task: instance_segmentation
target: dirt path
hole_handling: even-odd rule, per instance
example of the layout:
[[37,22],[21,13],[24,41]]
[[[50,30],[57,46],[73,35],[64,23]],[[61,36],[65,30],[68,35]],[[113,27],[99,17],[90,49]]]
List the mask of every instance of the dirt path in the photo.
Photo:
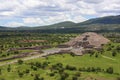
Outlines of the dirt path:
[[[54,54],[60,51],[61,50],[69,50],[71,48],[61,48],[63,49],[59,48],[53,48],[51,49],[43,50],[44,53],[42,54],[32,56],[23,58],[21,60],[25,61],[38,58],[50,55]],[[0,66],[2,66],[12,64],[17,63],[18,60],[12,60],[12,61],[1,63],[0,62]],[[113,59],[113,58],[102,55],[102,57],[108,59],[112,60],[116,60],[117,59]]]
[[[28,57],[21,59],[21,60],[25,61],[33,59],[42,57],[47,55],[47,53],[45,53],[43,54],[37,55],[29,57]],[[0,66],[9,65],[10,64],[17,63],[18,60],[11,60],[13,61],[2,63],[1,62]]]
[[[44,53],[39,55],[36,55],[28,57],[21,59],[21,60],[25,61],[38,58],[50,55],[54,54],[62,50],[69,50],[71,48],[53,48],[51,49],[43,50]],[[18,60],[13,60],[8,62],[2,63],[0,63],[0,66],[9,65],[10,64],[17,63]]]
[[102,57],[108,59],[112,60],[116,60],[117,59],[113,59],[113,58],[102,55]]

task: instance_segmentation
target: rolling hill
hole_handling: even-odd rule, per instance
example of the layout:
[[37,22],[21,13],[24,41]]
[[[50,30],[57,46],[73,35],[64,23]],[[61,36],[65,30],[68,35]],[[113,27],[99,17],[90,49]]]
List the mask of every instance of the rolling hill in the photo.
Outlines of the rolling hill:
[[120,15],[116,16],[110,16],[98,18],[91,19],[83,22],[81,23],[76,24],[78,25],[84,25],[97,24],[120,24]]
[[80,23],[75,23],[70,21],[66,21],[50,25],[42,26],[28,27],[24,27],[10,28],[1,26],[0,29],[1,30],[39,30],[41,31],[42,29],[42,32],[53,32],[51,31],[55,32],[53,31],[60,32],[72,32],[87,31],[120,31],[120,15],[116,15],[118,16],[110,16],[102,17],[91,19],[88,20]]
[[49,28],[47,29],[52,28],[65,28],[72,27],[76,25],[76,23],[69,21],[64,21],[66,22],[62,22],[51,25],[41,27],[44,28]]

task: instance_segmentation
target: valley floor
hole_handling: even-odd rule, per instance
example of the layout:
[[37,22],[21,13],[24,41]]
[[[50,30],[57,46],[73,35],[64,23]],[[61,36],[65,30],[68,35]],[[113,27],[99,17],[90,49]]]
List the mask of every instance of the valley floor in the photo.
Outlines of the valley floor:
[[[104,55],[100,55],[96,58],[94,55],[90,57],[89,53],[83,56],[75,56],[68,54],[59,54],[57,55],[52,55],[48,57],[39,58],[26,61],[25,61],[21,64],[15,63],[17,64],[5,65],[0,67],[1,70],[0,75],[0,79],[9,80],[35,80],[35,75],[40,75],[38,76],[45,79],[43,80],[60,80],[61,78],[61,73],[65,74],[63,73],[70,75],[64,80],[72,80],[73,77],[77,77],[75,75],[79,74],[81,75],[77,76],[78,80],[111,80],[117,80],[117,76],[118,78],[120,75],[120,68],[119,70],[120,65],[119,63],[120,59],[120,55],[119,55],[116,57],[112,57],[112,59],[109,59],[102,56]],[[96,72],[91,71],[87,71],[88,68],[93,68],[91,67],[95,68],[99,68],[104,71],[94,71]],[[106,69],[110,67],[113,67],[114,71],[114,73],[110,74],[111,73],[106,73]],[[67,70],[66,66],[68,65],[74,69],[68,68]],[[60,74],[59,69],[63,70]],[[79,70],[83,68],[87,69],[85,70]],[[10,72],[8,69],[10,66]],[[23,76],[20,76],[20,72],[21,74]],[[26,72],[28,69],[28,73]],[[53,75],[53,76],[50,75],[54,74]],[[111,60],[114,59],[116,60]],[[44,68],[43,66],[44,64]]]
[[[93,50],[93,53],[89,53],[82,56],[76,56],[73,54],[64,53],[62,54],[57,54],[46,56],[46,55],[54,53],[57,51],[59,51],[59,49],[53,47],[59,46],[57,45],[64,43],[77,36],[79,34],[45,34],[33,33],[19,32],[15,34],[13,32],[7,33],[9,32],[5,32],[1,33],[0,31],[0,60],[2,59],[11,57],[16,55],[20,55],[23,53],[32,53],[37,50],[28,50],[30,49],[21,50],[7,51],[12,48],[14,49],[19,48],[42,46],[51,46],[51,49],[39,49],[39,51],[43,50],[44,53],[37,54],[29,56],[22,58],[4,61],[2,62],[0,62],[0,80],[120,80],[120,38],[117,37],[120,37],[117,33],[107,34],[109,33],[104,34],[104,36],[108,37],[111,41],[112,42],[104,46],[102,51],[99,51]],[[45,42],[40,42],[37,40],[45,40]],[[25,41],[27,40],[29,42],[24,42],[25,39]]]

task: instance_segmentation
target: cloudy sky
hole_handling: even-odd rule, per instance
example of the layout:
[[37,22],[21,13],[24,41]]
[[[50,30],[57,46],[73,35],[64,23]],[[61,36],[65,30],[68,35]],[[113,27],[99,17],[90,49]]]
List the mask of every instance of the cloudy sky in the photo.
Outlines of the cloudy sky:
[[47,25],[59,22],[66,21],[81,22],[91,18],[107,16],[112,15],[120,15],[120,0],[0,0],[0,25],[3,26],[17,27],[18,26],[36,26],[41,25],[39,26],[46,25]]

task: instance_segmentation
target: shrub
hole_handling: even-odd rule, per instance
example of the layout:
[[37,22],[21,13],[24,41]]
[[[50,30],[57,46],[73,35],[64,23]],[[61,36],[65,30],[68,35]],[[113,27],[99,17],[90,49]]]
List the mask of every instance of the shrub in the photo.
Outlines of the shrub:
[[54,73],[51,73],[49,74],[51,77],[55,75]]
[[18,60],[18,64],[23,64],[23,60]]
[[78,80],[77,76],[73,76],[72,79],[73,80]]
[[35,74],[34,80],[44,80],[44,78],[42,77],[40,78],[39,74]]
[[25,73],[29,73],[31,71],[28,69],[26,69]]
[[40,62],[36,62],[35,65],[36,67],[40,68],[42,66]]
[[116,49],[119,53],[120,49],[120,45],[119,44],[116,48]]
[[67,64],[66,69],[71,70],[76,70],[76,67],[68,65]]
[[19,54],[20,52],[16,50],[16,51],[13,52],[13,54]]
[[120,80],[120,77],[117,77],[117,80]]
[[96,72],[101,72],[101,68],[99,67],[97,67],[96,70]]
[[61,79],[59,80],[66,80],[67,77],[69,77],[69,74],[65,73],[62,73],[61,75]]
[[24,74],[21,72],[18,73],[18,74],[20,78],[23,77]]
[[112,74],[113,73],[113,69],[114,68],[110,67],[106,69],[106,72]]
[[117,54],[114,50],[112,53],[112,56],[116,56]]
[[7,69],[8,72],[12,71],[11,70],[11,66],[9,65]]
[[34,80],[40,80],[40,79],[38,74],[35,74]]
[[73,58],[75,55],[74,53],[70,53],[70,54]]
[[0,76],[2,73],[2,69],[0,69]]
[[95,55],[96,59],[98,56],[97,52]]
[[80,77],[82,75],[80,74],[82,73],[79,72],[75,73],[76,78],[77,77]]
[[35,71],[37,71],[37,67],[32,65],[31,68],[32,69]]

